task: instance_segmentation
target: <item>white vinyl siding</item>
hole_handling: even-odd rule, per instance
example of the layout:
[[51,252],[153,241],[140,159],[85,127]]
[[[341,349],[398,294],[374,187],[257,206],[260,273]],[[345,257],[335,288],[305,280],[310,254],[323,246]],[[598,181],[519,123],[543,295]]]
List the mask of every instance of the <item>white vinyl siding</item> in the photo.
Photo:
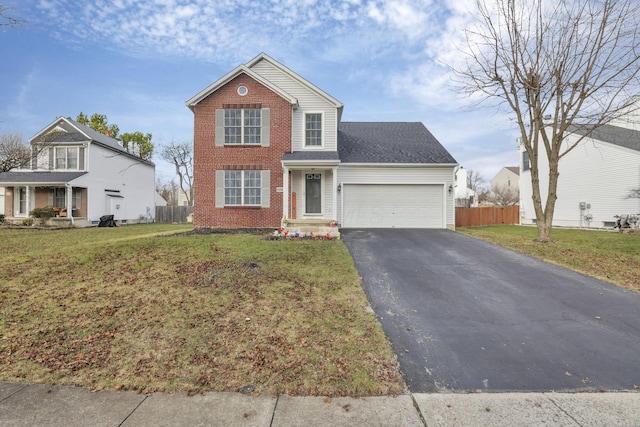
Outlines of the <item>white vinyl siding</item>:
[[336,107],[327,99],[295,79],[292,78],[266,61],[260,61],[252,67],[252,70],[297,99],[299,107],[293,111],[292,120],[292,151],[301,151],[305,149],[305,112],[318,113],[322,112],[324,140],[323,151],[337,151],[337,143],[338,112]]
[[[590,139],[586,139],[560,160],[557,193],[553,222],[554,226],[602,228],[615,220],[614,215],[640,213],[640,198],[630,199],[626,197],[632,188],[640,183],[640,151]],[[522,224],[532,224],[535,217],[532,199],[531,171],[521,170],[519,187],[521,219]],[[539,172],[542,203],[546,203],[548,183],[548,162],[542,154],[539,158]],[[581,211],[580,206],[581,201],[590,204],[590,209]],[[592,221],[586,221],[583,215],[591,215]]]

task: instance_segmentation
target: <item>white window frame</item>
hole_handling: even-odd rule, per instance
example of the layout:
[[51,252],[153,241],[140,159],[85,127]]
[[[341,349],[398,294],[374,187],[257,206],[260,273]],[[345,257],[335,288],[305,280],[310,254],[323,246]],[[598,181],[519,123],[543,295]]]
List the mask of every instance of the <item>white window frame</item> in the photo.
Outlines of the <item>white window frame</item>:
[[[258,108],[252,109],[238,108],[236,109],[224,109],[224,145],[236,145],[261,146],[262,142],[262,110]],[[227,128],[239,128],[236,126],[227,126],[227,113],[231,111],[240,111],[240,142],[228,142]],[[248,126],[246,122],[247,119],[246,114],[247,111],[253,111],[257,113],[253,118],[259,121],[259,126]],[[257,133],[250,135],[245,131],[250,128],[253,129],[257,129]],[[257,142],[247,142],[247,139],[252,137],[255,139],[257,138]]]
[[[80,158],[80,147],[55,147],[54,154],[54,170],[79,170]],[[76,165],[73,169],[69,167],[69,158],[70,160],[69,154],[70,150],[74,150],[76,153],[75,161],[76,159]],[[64,167],[59,167],[58,162],[58,152],[64,150]]]
[[[261,206],[262,200],[262,171],[258,170],[224,170],[224,185],[225,199],[224,206]],[[240,203],[227,203],[227,189],[235,189],[240,188]],[[231,187],[227,187],[227,173],[240,173],[240,187]],[[258,186],[247,187],[246,177],[247,173],[255,173],[254,180],[257,176]],[[253,196],[258,198],[257,203],[248,203],[247,198],[252,196],[248,196],[246,190],[250,189],[257,190],[257,196]]]
[[[324,131],[325,123],[324,112],[316,111],[309,111],[304,113],[303,122],[303,145],[305,149],[323,149],[324,147],[325,132]],[[320,115],[320,145],[308,145],[307,134],[308,130],[307,127],[307,117],[310,115]]]

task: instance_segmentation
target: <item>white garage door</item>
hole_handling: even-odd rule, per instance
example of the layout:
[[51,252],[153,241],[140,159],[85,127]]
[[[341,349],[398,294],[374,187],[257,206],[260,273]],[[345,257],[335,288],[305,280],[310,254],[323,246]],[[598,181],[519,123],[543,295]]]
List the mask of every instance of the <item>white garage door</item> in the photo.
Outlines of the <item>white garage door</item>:
[[389,184],[344,184],[343,189],[343,210],[342,227],[349,228],[444,228],[443,185],[411,185]]

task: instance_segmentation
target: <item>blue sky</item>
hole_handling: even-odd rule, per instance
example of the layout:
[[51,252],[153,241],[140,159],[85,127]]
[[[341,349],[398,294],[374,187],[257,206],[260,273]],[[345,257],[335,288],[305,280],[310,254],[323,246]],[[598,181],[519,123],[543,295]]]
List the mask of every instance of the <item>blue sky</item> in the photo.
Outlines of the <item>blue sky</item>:
[[[170,141],[192,141],[193,116],[185,101],[232,69],[263,51],[344,103],[343,121],[422,121],[464,168],[479,171],[488,182],[503,166],[517,166],[516,134],[508,116],[492,108],[471,108],[471,102],[454,89],[446,64],[457,65],[462,59],[457,49],[473,11],[473,0],[349,0],[343,1],[321,0],[144,0],[0,0],[1,4],[14,8],[9,13],[30,23],[0,31],[0,133],[21,133],[25,141],[60,115],[75,118],[79,112],[104,114],[124,132],[152,133],[156,147]],[[158,178],[169,180],[174,175],[171,167],[155,157]]]

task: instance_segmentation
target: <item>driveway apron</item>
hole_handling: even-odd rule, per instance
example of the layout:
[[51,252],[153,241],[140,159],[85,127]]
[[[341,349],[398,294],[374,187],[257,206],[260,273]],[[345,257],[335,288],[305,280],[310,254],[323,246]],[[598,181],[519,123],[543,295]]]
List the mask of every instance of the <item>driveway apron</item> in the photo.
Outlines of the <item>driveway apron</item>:
[[633,390],[640,386],[640,295],[585,276],[449,230],[354,229],[341,231],[342,237],[352,256],[359,274],[363,277],[363,287],[399,359],[400,367],[411,392],[454,391],[508,391]]

